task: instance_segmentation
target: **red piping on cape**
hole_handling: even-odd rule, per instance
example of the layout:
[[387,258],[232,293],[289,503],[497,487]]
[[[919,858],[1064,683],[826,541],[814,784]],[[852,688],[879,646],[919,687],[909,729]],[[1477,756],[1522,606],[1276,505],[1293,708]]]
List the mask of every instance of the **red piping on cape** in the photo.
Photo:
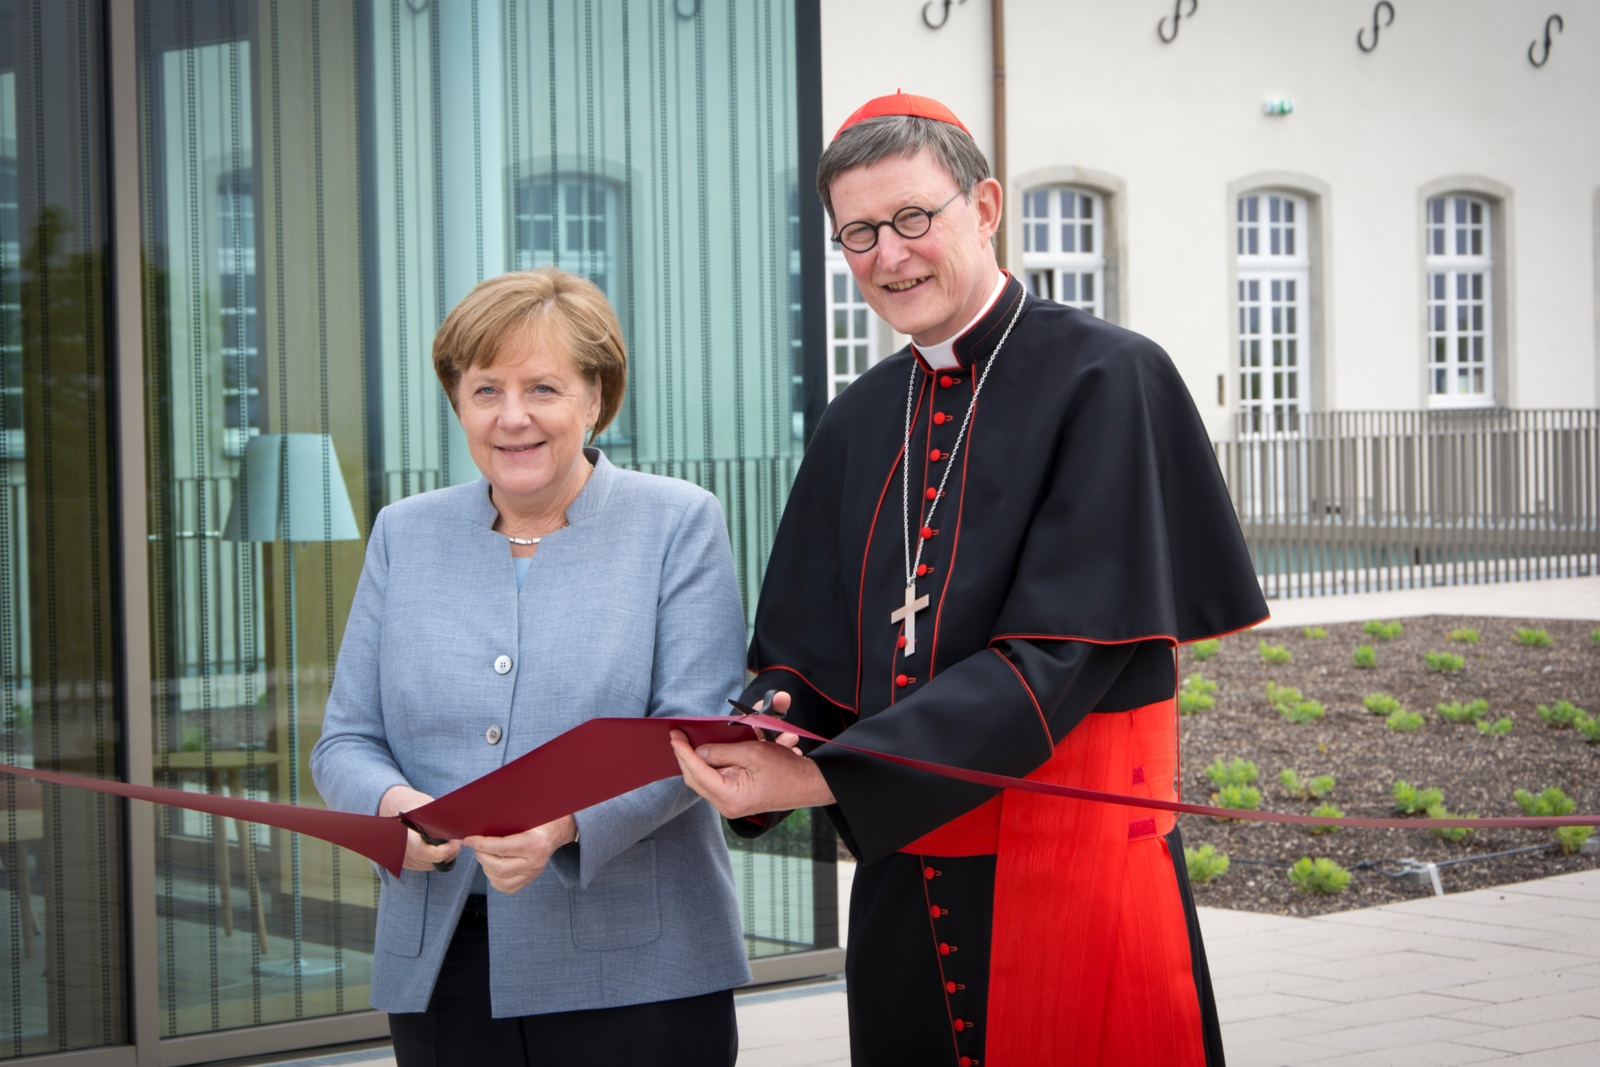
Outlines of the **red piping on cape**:
[[993,636],[990,640],[990,646],[1005,640],[1046,640],[1077,641],[1097,645],[1110,646],[1156,640],[1162,640],[1174,647],[1230,636],[1250,629],[1270,619],[1270,613],[1251,623],[1229,630],[1218,632],[1210,635],[1181,640],[1170,634],[1159,633],[1118,639],[1103,639],[1074,635],[1021,633],[1006,633]]
[[1034,693],[1014,663],[998,649],[991,646],[989,650],[998,656],[1013,672],[1029,696],[1044,730],[1047,743],[1053,751],[1055,743],[1050,734],[1048,723],[1042,712],[1042,709]]
[[[856,707],[860,708],[863,658],[862,647],[862,614],[864,609],[866,565],[881,506],[901,462],[906,447],[903,443],[901,449],[897,450],[880,494],[867,535],[863,550],[858,588],[858,610],[856,642],[857,651],[856,688]],[[895,688],[891,679],[890,690],[892,703]],[[920,409],[920,395],[916,405]]]
[[[952,549],[943,582],[938,606],[935,610],[935,627],[931,644],[928,673],[930,678],[934,675],[934,664],[937,653],[939,631],[945,597],[943,591],[948,590],[953,574],[959,543],[964,505],[965,491],[968,484],[968,460],[973,451],[971,440],[977,416],[976,407],[977,396],[973,395],[972,403],[972,418],[968,425],[968,438],[963,454],[963,469],[957,506],[955,530],[952,535]],[[972,368],[969,364],[967,368],[967,380],[970,388],[976,391],[972,377]]]
[[785,665],[770,665],[753,672],[756,678],[769,671],[786,671],[793,674],[825,700],[834,705],[852,714],[858,714],[856,709],[838,701],[828,695],[796,669]]

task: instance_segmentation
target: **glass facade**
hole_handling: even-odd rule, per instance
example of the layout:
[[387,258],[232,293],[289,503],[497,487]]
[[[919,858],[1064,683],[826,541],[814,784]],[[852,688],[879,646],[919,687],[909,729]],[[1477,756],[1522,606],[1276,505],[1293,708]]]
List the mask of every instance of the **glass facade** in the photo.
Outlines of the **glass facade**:
[[[801,449],[811,376],[803,365],[800,91],[813,4],[760,0],[0,0],[0,557],[1,759],[204,791],[317,806],[308,768],[373,517],[387,502],[479,476],[431,367],[431,337],[448,309],[483,277],[549,263],[588,275],[612,298],[630,344],[629,396],[601,445],[616,465],[695,480],[722,500],[749,609]],[[0,1058],[183,1038],[366,1010],[378,882],[370,864],[312,839],[199,814],[157,809],[153,841],[134,835],[119,802],[0,781],[0,971],[12,1012],[0,1008]],[[752,958],[836,945],[832,829],[801,812],[767,840],[731,843]],[[117,473],[118,447],[143,449],[147,587],[125,589],[111,531],[125,515]],[[134,299],[112,303],[112,235],[139,245]],[[129,158],[108,159],[107,100],[137,127]],[[143,391],[142,426],[116,426],[118,370]],[[150,662],[120,663],[118,626],[148,626]],[[111,308],[136,309],[140,353],[116,351]],[[154,886],[131,883],[126,849],[153,851]],[[136,217],[109,223],[108,201],[136,181]],[[113,100],[105,84],[121,57],[137,98]],[[153,743],[127,751],[129,715]],[[118,686],[152,693],[147,713]]]

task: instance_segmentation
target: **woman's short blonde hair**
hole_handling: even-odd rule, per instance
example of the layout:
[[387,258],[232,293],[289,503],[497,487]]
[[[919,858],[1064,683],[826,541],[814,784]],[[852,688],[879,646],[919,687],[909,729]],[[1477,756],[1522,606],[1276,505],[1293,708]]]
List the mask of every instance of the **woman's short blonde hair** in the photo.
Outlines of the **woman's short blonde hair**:
[[434,337],[433,358],[436,373],[453,407],[459,412],[459,386],[466,369],[491,365],[506,342],[519,331],[533,329],[539,338],[557,341],[578,371],[601,389],[601,410],[592,434],[597,436],[615,418],[627,385],[627,354],[619,320],[603,292],[586,278],[551,266],[533,270],[510,272],[481,282],[451,310]]

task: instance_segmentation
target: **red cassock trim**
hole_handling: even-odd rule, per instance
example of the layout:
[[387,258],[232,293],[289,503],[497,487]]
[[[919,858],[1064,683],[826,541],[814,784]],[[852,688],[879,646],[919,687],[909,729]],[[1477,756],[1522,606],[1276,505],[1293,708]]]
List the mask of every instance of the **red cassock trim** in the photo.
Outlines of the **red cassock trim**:
[[[1043,1063],[1071,1067],[1147,1067],[1152,1063],[1204,1067],[1203,1033],[1183,908],[1165,839],[1176,816],[1103,804],[1066,803],[1028,793],[1007,792],[908,846],[904,851],[928,856],[997,854],[985,1067],[1027,1067]],[[1049,761],[1028,778],[1076,787],[1176,799],[1177,717],[1173,700],[1166,700],[1131,712],[1091,715],[1068,734]]]

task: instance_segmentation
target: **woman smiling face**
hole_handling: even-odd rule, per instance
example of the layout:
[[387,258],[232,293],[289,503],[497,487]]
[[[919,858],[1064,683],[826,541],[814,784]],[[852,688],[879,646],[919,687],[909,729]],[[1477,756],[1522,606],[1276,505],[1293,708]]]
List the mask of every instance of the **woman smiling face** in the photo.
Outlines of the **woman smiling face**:
[[601,387],[578,369],[556,330],[534,323],[510,333],[489,365],[466,367],[459,383],[457,409],[473,460],[490,484],[498,510],[528,516],[567,506],[576,495],[590,470],[582,452],[586,431],[597,423],[601,409]]

